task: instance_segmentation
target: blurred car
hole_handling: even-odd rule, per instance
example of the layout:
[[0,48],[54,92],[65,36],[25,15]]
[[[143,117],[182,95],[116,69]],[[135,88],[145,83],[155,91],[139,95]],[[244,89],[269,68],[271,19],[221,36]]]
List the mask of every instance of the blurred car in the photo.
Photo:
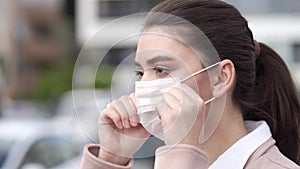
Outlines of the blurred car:
[[[0,119],[0,169],[50,169],[63,164],[64,163],[75,158],[78,158],[79,152],[78,147],[72,141],[69,136],[69,132],[47,120],[33,121],[35,120],[16,120]],[[68,167],[64,168],[67,169]]]
[[106,106],[107,102],[106,96],[108,95],[106,91],[96,91],[96,92],[97,99],[94,99],[94,93],[95,91],[91,90],[75,90],[73,91],[69,91],[62,95],[56,108],[55,116],[50,119],[53,123],[67,130],[71,133],[70,136],[73,141],[78,145],[79,149],[83,149],[84,145],[91,143],[98,143],[98,136],[97,123],[99,112]]
[[55,168],[50,168],[53,169],[78,169],[80,165],[81,157],[82,157],[80,154],[79,156],[72,158],[72,159],[65,162],[59,165],[54,167]]

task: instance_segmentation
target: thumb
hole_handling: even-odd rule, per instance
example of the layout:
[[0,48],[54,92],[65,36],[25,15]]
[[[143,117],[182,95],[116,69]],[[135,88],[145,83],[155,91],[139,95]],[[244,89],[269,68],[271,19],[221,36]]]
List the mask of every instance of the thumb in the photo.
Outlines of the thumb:
[[135,93],[131,93],[129,96],[130,100],[134,107],[138,107],[136,105],[136,102]]

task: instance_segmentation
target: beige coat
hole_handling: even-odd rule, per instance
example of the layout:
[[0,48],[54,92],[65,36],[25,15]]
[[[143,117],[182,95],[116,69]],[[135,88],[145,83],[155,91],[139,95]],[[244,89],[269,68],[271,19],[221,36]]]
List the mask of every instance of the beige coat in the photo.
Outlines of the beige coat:
[[[176,147],[168,146],[164,146],[160,148],[156,151],[155,169],[208,169],[207,157],[204,152],[196,147],[188,145],[177,145]],[[281,153],[275,145],[275,140],[271,138],[258,148],[251,156],[248,160],[244,168],[245,169],[300,169],[300,167],[287,158],[283,155]],[[132,168],[133,160],[131,160],[127,166],[121,166],[112,164],[102,160],[97,157],[99,150],[99,145],[88,145],[85,147],[80,167],[80,169],[128,169]],[[226,166],[223,167],[226,168]]]

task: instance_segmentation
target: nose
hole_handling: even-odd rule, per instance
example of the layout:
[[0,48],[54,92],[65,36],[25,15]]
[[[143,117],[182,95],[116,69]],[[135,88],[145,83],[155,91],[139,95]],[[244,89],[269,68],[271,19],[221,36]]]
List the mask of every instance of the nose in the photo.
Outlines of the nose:
[[145,71],[141,79],[141,81],[148,81],[155,80],[158,78],[155,76],[156,75],[148,71]]

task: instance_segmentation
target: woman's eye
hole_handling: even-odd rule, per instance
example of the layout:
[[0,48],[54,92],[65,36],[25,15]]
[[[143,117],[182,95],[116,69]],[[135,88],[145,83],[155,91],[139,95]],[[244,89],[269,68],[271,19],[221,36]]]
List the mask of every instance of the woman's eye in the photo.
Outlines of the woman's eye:
[[155,73],[160,74],[168,74],[168,71],[170,71],[166,68],[160,67],[156,67],[152,69],[155,70]]
[[144,72],[140,71],[135,71],[137,76],[141,78],[144,74]]

